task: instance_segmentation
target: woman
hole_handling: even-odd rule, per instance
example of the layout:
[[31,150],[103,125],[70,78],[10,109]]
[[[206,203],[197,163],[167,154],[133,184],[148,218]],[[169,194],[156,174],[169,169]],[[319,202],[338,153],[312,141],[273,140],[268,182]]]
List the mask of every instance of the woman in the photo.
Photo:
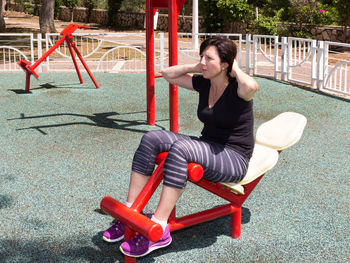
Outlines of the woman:
[[[157,154],[165,151],[169,152],[164,164],[164,173],[163,186],[159,202],[155,212],[151,219],[163,226],[163,237],[157,242],[152,242],[139,235],[132,239],[123,243],[120,247],[121,252],[128,256],[137,257],[144,256],[152,251],[169,245],[172,241],[167,221],[178,199],[183,192],[187,181],[187,166],[190,161],[201,164],[204,170],[204,179],[216,182],[238,182],[245,176],[254,145],[253,128],[253,107],[252,98],[258,87],[255,80],[240,70],[235,59],[237,51],[235,44],[230,39],[219,37],[205,39],[200,48],[200,62],[192,65],[180,65],[167,68],[161,72],[163,76],[169,83],[199,92],[199,101],[197,115],[204,124],[201,137],[197,138],[162,130],[148,132],[143,137],[134,157],[133,162],[128,195],[126,205],[130,207],[147,182],[154,169],[154,162]],[[118,221],[104,233],[103,240],[110,242],[115,242],[124,238],[124,225]],[[189,75],[198,72],[203,74]]]

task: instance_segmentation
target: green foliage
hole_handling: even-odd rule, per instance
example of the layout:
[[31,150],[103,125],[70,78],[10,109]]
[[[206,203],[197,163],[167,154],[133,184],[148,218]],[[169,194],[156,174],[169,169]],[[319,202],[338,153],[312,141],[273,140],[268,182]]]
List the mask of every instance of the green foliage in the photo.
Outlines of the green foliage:
[[217,6],[220,11],[220,13],[226,21],[236,22],[242,22],[246,21],[249,16],[247,16],[250,12],[250,7],[247,2],[247,0],[220,0],[217,2]]
[[328,25],[337,24],[337,12],[335,8],[326,4],[317,3],[317,8],[314,10],[311,18],[310,21],[311,24],[320,25]]
[[250,7],[247,2],[247,0],[202,0],[200,7],[201,14],[203,15],[205,22],[207,32],[223,32],[226,24],[232,22],[243,22],[248,20],[251,16]]
[[201,12],[204,18],[206,30],[208,32],[223,32],[224,25],[224,21],[220,13],[220,11],[217,7],[217,4],[218,0],[202,0],[201,4],[199,6]]
[[108,20],[107,22],[109,26],[112,26],[114,23],[114,17],[116,12],[120,10],[123,0],[108,0]]
[[95,0],[83,0],[83,6],[88,9],[92,9],[96,7],[97,5],[97,1]]
[[120,9],[121,11],[132,12],[144,12],[145,10],[145,0],[124,0],[122,4]]
[[55,0],[54,13],[54,17],[56,20],[59,16],[60,10],[60,6],[64,4],[63,3],[62,0]]
[[254,20],[250,25],[250,29],[259,34],[268,35],[277,35],[283,30],[279,26],[280,19],[281,15],[284,11],[283,7],[282,9],[278,10],[273,17],[269,16],[264,16],[263,14],[259,14],[258,20]]
[[86,9],[87,7],[87,22],[90,22],[91,15],[93,10],[97,5],[97,4],[96,0],[83,0],[83,4]]
[[67,7],[71,9],[75,8],[78,4],[78,0],[63,0],[63,4]]
[[348,0],[334,0],[334,6],[337,11],[338,15],[338,21],[340,25],[347,26],[345,25],[349,26],[350,24],[350,17],[349,13],[350,7],[350,1]]

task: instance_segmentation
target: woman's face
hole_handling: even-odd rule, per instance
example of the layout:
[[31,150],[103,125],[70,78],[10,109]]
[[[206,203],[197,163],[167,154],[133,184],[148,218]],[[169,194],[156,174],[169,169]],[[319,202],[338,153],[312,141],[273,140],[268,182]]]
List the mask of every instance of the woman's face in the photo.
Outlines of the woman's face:
[[223,73],[223,68],[225,69],[227,66],[224,65],[228,63],[221,63],[221,61],[216,47],[214,46],[209,46],[201,53],[200,63],[202,67],[202,71],[203,77],[207,79],[211,79],[214,78],[222,73]]

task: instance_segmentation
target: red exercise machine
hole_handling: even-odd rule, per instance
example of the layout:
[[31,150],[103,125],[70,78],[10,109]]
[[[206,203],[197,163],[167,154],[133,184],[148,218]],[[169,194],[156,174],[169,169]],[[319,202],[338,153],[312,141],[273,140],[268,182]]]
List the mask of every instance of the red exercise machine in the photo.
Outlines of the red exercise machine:
[[[218,218],[229,215],[231,216],[231,236],[234,238],[239,238],[241,233],[241,208],[243,203],[253,190],[263,176],[261,176],[245,186],[245,190],[243,195],[239,195],[227,187],[219,183],[215,183],[202,179],[203,173],[203,168],[199,164],[193,163],[188,163],[188,177],[191,182],[207,190],[228,201],[229,203],[203,211],[178,218],[176,218],[176,206],[169,217],[168,224],[170,231],[174,231],[212,220]],[[125,227],[125,240],[132,239],[137,232],[152,241],[157,241],[161,238],[163,231],[161,226],[140,213],[146,205],[150,198],[161,182],[163,177],[163,166],[167,153],[165,152],[158,155],[156,161],[158,165],[155,171],[131,207],[130,209],[122,203],[109,196],[104,197],[100,204],[101,209],[115,218],[124,223]],[[135,263],[136,259],[125,255],[125,263]]]
[[60,33],[62,36],[45,54],[32,65],[30,65],[30,62],[23,59],[21,59],[18,63],[26,73],[25,92],[29,94],[30,88],[30,78],[32,74],[38,79],[39,77],[35,70],[49,55],[65,41],[66,41],[77,73],[81,84],[84,83],[80,73],[73,51],[74,50],[81,62],[85,68],[96,87],[96,88],[100,88],[84,60],[74,43],[72,39],[73,39],[73,32],[80,28],[91,29],[96,29],[95,27],[85,26],[74,24],[70,24]]
[[[212,182],[202,178],[203,174],[203,168],[199,164],[191,163],[188,164],[188,178],[191,182],[204,189],[205,189],[229,202],[229,203],[192,214],[177,218],[175,214],[175,207],[168,220],[168,224],[170,231],[174,231],[228,215],[231,217],[231,228],[230,233],[233,238],[239,238],[241,234],[241,207],[266,172],[272,169],[277,164],[279,153],[283,150],[295,144],[301,137],[307,120],[302,114],[291,112],[284,112],[259,126],[256,133],[255,146],[246,176],[238,183],[221,183]],[[131,239],[137,232],[152,241],[158,241],[162,235],[162,227],[147,217],[140,213],[143,209],[160,183],[163,177],[163,168],[167,152],[159,154],[155,161],[158,165],[151,177],[130,208],[109,196],[104,197],[100,204],[101,209],[120,221],[125,225],[125,240]],[[135,258],[125,256],[125,262],[136,262]]]

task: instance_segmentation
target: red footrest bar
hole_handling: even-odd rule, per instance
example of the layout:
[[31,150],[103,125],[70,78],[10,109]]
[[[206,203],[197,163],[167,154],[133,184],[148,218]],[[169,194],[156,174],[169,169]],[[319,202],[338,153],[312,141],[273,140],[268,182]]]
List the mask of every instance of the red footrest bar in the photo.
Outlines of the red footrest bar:
[[154,222],[147,217],[132,209],[128,207],[116,200],[111,197],[107,196],[102,199],[102,200],[100,205],[101,209],[112,216],[128,226],[135,231],[136,231],[148,239],[155,242],[159,240],[163,235],[163,231],[162,226]]

